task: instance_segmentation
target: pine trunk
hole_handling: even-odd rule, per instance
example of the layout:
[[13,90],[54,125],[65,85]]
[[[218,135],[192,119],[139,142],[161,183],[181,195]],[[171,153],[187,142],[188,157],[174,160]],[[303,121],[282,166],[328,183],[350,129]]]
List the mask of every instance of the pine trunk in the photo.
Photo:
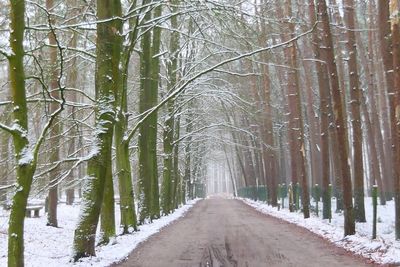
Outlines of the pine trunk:
[[365,214],[364,195],[364,169],[363,164],[362,135],[361,114],[360,108],[361,100],[361,90],[359,86],[359,81],[357,57],[357,48],[355,32],[356,27],[354,7],[354,0],[345,0],[344,15],[347,27],[347,34],[348,38],[347,43],[348,56],[349,56],[348,62],[350,94],[351,115],[352,117],[351,121],[353,133],[352,135],[354,159],[353,158],[354,172],[354,210],[355,220],[358,222],[366,222]]
[[342,103],[344,98],[343,93],[340,89],[335,58],[332,38],[327,7],[325,0],[318,0],[317,3],[318,12],[321,19],[324,33],[323,38],[323,43],[326,48],[327,53],[325,61],[327,62],[330,79],[330,85],[333,105],[333,109],[337,134],[338,142],[341,145],[338,145],[340,165],[342,177],[343,200],[344,212],[344,236],[355,234],[355,226],[353,205],[352,198],[352,186],[350,168],[348,161],[348,156],[349,156],[347,144],[348,144],[347,137],[348,139],[346,121],[343,112],[343,107]]
[[[386,126],[384,141],[386,141],[385,149],[388,157],[393,160],[385,166],[388,170],[392,170],[392,177],[388,177],[387,180],[390,188],[394,188],[394,182],[399,175],[395,166],[399,166],[396,151],[396,128],[394,122],[396,121],[395,114],[395,102],[393,65],[392,46],[391,26],[389,5],[391,1],[385,0],[378,0],[378,11],[379,25],[378,23],[379,32],[380,50],[384,68],[386,84],[387,88],[385,96],[387,95],[389,105],[387,105],[387,101],[383,96],[381,99],[382,103],[383,115],[386,119],[384,121],[390,121],[391,123]],[[387,195],[392,195],[393,191],[391,192],[387,192]]]
[[[395,111],[395,120],[391,122],[392,127],[395,129],[396,135],[392,135],[394,143],[396,144],[394,149],[395,153],[394,159],[400,159],[400,92],[400,30],[399,19],[400,21],[399,10],[400,6],[398,4],[397,0],[391,0],[390,3],[391,22],[392,32],[392,43],[393,65],[394,75],[393,73],[394,85],[394,90],[395,96],[394,101],[395,107],[390,108]],[[400,182],[398,174],[400,174],[400,164],[397,162],[395,166],[394,188],[395,212],[395,236],[396,240],[400,240]]]
[[[318,28],[318,31],[314,31],[313,36],[313,41],[314,45],[313,48],[315,57],[317,61],[316,64],[320,101],[320,112],[321,148],[320,148],[322,176],[321,178],[322,182],[321,192],[323,205],[323,219],[329,219],[331,212],[331,202],[329,189],[330,179],[329,131],[329,121],[331,101],[330,89],[328,71],[323,61],[325,51],[321,48],[322,44],[319,36],[322,36],[322,30]],[[309,5],[310,15],[313,25],[317,20],[315,9],[314,0],[311,0]]]

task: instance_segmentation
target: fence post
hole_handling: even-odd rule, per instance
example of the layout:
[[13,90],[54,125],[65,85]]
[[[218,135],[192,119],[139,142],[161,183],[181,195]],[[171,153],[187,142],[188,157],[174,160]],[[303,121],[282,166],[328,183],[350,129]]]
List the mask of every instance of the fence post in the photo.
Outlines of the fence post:
[[378,187],[377,185],[373,185],[372,190],[372,195],[373,213],[373,224],[372,239],[376,239],[377,225],[377,203],[378,191]]
[[[332,184],[329,184],[328,187],[328,191],[329,201],[332,202]],[[330,202],[329,217],[329,223],[331,223],[332,215],[332,206]]]
[[295,203],[296,207],[296,211],[298,211],[300,208],[300,185],[298,181],[295,186],[296,193],[295,195],[296,199]]
[[316,214],[318,218],[319,215],[319,206],[320,192],[319,185],[317,184],[315,184],[314,195],[315,195],[316,207]]

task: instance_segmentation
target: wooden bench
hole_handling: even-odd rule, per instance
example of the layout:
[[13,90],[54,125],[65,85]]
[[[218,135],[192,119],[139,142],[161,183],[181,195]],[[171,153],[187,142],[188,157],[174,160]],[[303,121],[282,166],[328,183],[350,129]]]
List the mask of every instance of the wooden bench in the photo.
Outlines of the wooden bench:
[[28,206],[26,209],[26,217],[31,217],[31,212],[34,211],[34,217],[36,218],[40,217],[39,215],[39,211],[44,207],[42,206]]

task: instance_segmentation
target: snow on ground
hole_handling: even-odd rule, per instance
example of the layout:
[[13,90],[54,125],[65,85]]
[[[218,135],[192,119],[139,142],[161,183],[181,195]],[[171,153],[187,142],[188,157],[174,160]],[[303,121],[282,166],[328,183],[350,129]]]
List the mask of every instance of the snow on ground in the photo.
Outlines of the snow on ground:
[[[378,206],[377,240],[372,240],[372,198],[366,198],[365,202],[367,223],[356,223],[356,230],[357,234],[353,236],[344,237],[344,232],[343,228],[344,220],[342,213],[335,213],[336,205],[336,201],[332,200],[332,220],[330,224],[328,220],[322,220],[322,210],[319,218],[313,213],[309,219],[304,219],[302,213],[298,212],[291,213],[288,209],[281,209],[279,212],[276,207],[274,208],[264,203],[245,199],[241,199],[245,203],[266,214],[276,217],[305,228],[323,237],[336,245],[354,253],[370,259],[381,264],[391,264],[400,265],[400,241],[395,241],[394,214],[394,201],[389,201],[386,206]],[[322,208],[321,202],[318,207]],[[287,199],[285,204],[287,205]]]
[[[26,218],[25,223],[25,265],[31,267],[58,267],[67,266],[71,267],[94,266],[99,267],[104,266],[108,266],[113,263],[121,261],[126,258],[137,245],[156,233],[162,228],[181,217],[194,205],[197,200],[194,200],[176,210],[173,214],[162,217],[150,224],[143,225],[139,227],[139,231],[130,235],[117,236],[109,245],[97,247],[96,252],[97,257],[86,258],[81,261],[74,264],[70,262],[72,251],[73,234],[79,213],[79,205],[69,206],[64,204],[60,204],[58,210],[58,218],[59,228],[55,228],[46,226],[46,217],[43,213],[43,209],[40,213],[41,218]],[[7,266],[7,233],[9,212],[0,208],[0,266]],[[119,206],[116,206],[116,224],[119,225],[120,217],[119,210]]]

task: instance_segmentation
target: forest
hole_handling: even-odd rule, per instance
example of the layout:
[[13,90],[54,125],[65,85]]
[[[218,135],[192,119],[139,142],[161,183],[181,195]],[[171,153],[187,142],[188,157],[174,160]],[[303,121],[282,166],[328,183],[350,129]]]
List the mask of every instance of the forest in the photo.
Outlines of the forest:
[[0,242],[5,242],[6,258],[9,267],[30,265],[24,258],[26,212],[45,213],[47,227],[63,229],[59,219],[61,206],[76,207],[80,212],[69,245],[72,249],[71,263],[96,255],[96,247],[110,244],[116,236],[135,234],[139,227],[171,214],[189,200],[219,194],[264,201],[273,207],[299,213],[306,219],[319,212],[314,202],[321,202],[321,218],[330,221],[334,213],[343,214],[343,236],[356,235],[357,224],[373,220],[365,215],[369,199],[377,194],[379,207],[394,203],[390,212],[394,240],[400,240],[400,0],[197,0],[0,0],[0,206]]

